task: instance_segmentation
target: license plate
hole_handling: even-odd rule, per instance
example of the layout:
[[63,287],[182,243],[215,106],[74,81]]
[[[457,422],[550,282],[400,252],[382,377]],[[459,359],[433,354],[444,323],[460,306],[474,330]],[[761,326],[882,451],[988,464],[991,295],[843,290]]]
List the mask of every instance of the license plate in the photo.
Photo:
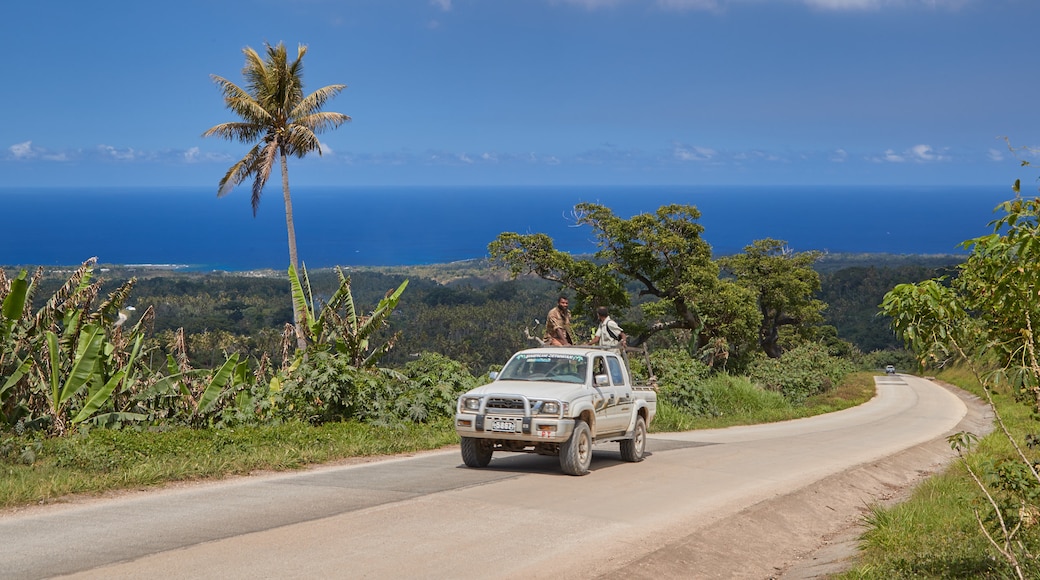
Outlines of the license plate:
[[491,430],[497,432],[516,432],[517,428],[517,425],[515,421],[503,420],[494,420],[491,426]]

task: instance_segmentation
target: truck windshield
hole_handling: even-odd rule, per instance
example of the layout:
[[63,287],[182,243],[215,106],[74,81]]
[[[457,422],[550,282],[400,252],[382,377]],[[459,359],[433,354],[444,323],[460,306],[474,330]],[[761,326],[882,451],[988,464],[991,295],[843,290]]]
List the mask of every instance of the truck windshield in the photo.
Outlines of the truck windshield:
[[588,365],[586,357],[579,355],[559,355],[550,353],[528,354],[521,353],[513,357],[502,370],[499,379],[506,380],[540,381],[551,382],[585,383]]

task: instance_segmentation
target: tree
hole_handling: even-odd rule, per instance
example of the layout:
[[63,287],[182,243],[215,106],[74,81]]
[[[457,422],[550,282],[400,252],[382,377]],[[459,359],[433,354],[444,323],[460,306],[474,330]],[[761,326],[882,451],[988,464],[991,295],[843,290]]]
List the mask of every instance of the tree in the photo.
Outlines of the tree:
[[533,274],[575,291],[578,310],[602,304],[617,310],[627,309],[632,303],[628,285],[633,284],[645,320],[654,321],[639,329],[630,323],[626,324],[631,346],[641,344],[654,334],[670,330],[685,330],[690,336],[690,351],[701,353],[708,348],[716,359],[721,352],[738,351],[753,340],[758,324],[753,295],[732,281],[719,279],[719,265],[712,259],[711,247],[700,237],[704,227],[695,222],[701,214],[694,206],[667,204],[651,214],[642,214],[626,219],[615,216],[608,207],[583,202],[575,207],[576,223],[591,226],[600,248],[591,259],[580,259],[555,249],[550,238],[543,234],[502,233],[488,246],[492,261],[509,269],[512,275]]
[[[300,44],[296,59],[290,63],[283,42],[274,47],[265,43],[266,54],[264,58],[249,46],[244,49],[245,61],[242,74],[247,84],[245,89],[220,76],[211,75],[222,92],[226,106],[243,120],[216,125],[203,133],[203,137],[216,136],[245,143],[255,143],[242,159],[231,166],[219,183],[218,197],[222,197],[247,179],[253,178],[251,202],[255,217],[262,193],[276,160],[280,163],[290,262],[292,268],[299,268],[288,176],[287,156],[291,155],[300,158],[313,151],[322,152],[317,135],[351,120],[346,114],[321,111],[325,103],[344,89],[345,85],[328,85],[304,97],[302,77],[302,59],[308,48]],[[306,347],[304,312],[294,308],[294,318],[299,348]]]
[[721,259],[722,267],[735,276],[739,284],[751,290],[757,297],[757,303],[762,319],[759,335],[759,343],[763,351],[771,358],[779,358],[784,350],[780,343],[780,331],[782,327],[789,327],[803,333],[823,321],[822,312],[827,305],[813,297],[820,289],[820,276],[812,267],[822,254],[817,251],[795,253],[787,247],[786,242],[767,238],[756,241],[745,247],[745,253]]
[[[1040,515],[1040,470],[1035,451],[1036,433],[1016,437],[994,403],[993,392],[999,389],[1011,389],[1019,400],[1027,402],[1035,419],[1040,409],[1040,339],[1035,329],[1040,321],[1040,268],[1040,198],[1023,199],[1015,182],[1016,198],[997,207],[1005,214],[992,223],[994,233],[963,242],[971,252],[954,279],[935,279],[913,284],[900,284],[885,296],[881,308],[900,337],[927,365],[940,366],[952,361],[964,361],[974,373],[987,398],[999,428],[1014,452],[996,464],[978,465],[964,459],[962,463],[987,500],[974,510],[980,529],[989,542],[1020,578],[1031,577],[1027,567],[1035,565],[1036,555],[1022,538],[1035,532],[1035,523]],[[976,438],[972,433],[958,433],[947,438],[960,455]]]

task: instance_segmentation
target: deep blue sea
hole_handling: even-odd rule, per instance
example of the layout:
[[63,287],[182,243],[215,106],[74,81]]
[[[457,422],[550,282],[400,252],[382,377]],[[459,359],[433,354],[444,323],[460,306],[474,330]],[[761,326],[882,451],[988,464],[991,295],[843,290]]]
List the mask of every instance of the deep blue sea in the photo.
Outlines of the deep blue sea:
[[[488,245],[500,232],[545,233],[554,239],[557,248],[574,253],[594,252],[595,244],[590,228],[576,226],[571,211],[578,202],[595,202],[611,208],[616,215],[627,218],[672,203],[695,205],[702,213],[703,236],[718,255],[737,253],[754,240],[766,238],[785,240],[795,251],[820,250],[835,253],[960,254],[959,242],[990,232],[994,206],[1014,196],[1008,185],[991,187],[711,187],[685,186],[611,187],[294,187],[293,196],[294,218],[300,259],[309,267],[435,264],[485,257]],[[96,255],[102,264],[173,264],[196,270],[244,270],[288,267],[284,206],[280,187],[273,182],[265,191],[257,216],[253,217],[246,187],[217,199],[214,188],[0,188],[0,221],[3,225],[0,265],[73,265]]]

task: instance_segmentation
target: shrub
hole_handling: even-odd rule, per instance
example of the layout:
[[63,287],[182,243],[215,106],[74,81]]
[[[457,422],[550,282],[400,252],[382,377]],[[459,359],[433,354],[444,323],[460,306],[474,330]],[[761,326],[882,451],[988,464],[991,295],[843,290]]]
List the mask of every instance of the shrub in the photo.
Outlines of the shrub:
[[792,403],[797,404],[804,402],[807,397],[827,391],[839,384],[846,374],[852,372],[852,364],[845,360],[828,355],[825,347],[816,343],[805,343],[783,354],[780,358],[774,359],[763,358],[755,361],[749,368],[749,378],[767,389],[779,392]]
[[[661,398],[682,411],[697,416],[718,416],[718,411],[709,392],[703,386],[703,382],[710,373],[710,368],[698,360],[691,358],[686,351],[679,349],[666,349],[653,352],[650,357],[651,365],[657,377]],[[637,376],[646,372],[642,365],[633,362]]]
[[476,385],[477,381],[461,363],[438,354],[424,353],[418,360],[410,362],[400,371],[373,368],[359,369],[353,366],[350,357],[330,352],[312,352],[286,379],[282,393],[281,412],[284,419],[299,419],[318,424],[337,420],[357,420],[378,425],[430,422],[453,416],[458,395]]

